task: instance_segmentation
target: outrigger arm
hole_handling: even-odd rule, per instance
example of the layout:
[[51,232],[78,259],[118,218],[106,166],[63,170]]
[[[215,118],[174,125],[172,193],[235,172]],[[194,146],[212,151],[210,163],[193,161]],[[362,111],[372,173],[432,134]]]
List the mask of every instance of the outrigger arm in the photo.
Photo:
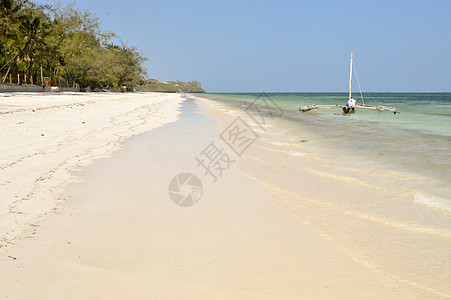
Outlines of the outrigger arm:
[[[348,103],[351,106],[335,104],[337,105],[317,105],[315,104],[302,107],[299,107],[299,111],[306,112],[315,109],[325,109],[338,107],[342,108],[344,114],[352,113],[355,112],[355,108],[372,109],[382,111],[390,111],[395,114],[399,113],[396,108],[383,106],[365,105],[363,100],[363,96],[360,90],[362,98],[362,104],[358,104],[352,105],[355,103],[355,99],[351,105],[352,96],[352,85],[353,63],[353,53],[351,52],[350,68],[349,83],[349,96]],[[358,82],[357,72],[356,74],[357,82]],[[360,89],[360,83],[358,88]]]
[[[337,105],[320,105],[312,104],[314,105],[302,106],[304,107],[299,107],[299,111],[304,112],[305,112],[316,109],[324,109],[340,107],[341,108],[345,107],[345,105],[335,104]],[[384,106],[378,106],[362,104],[356,104],[355,107],[356,108],[372,109],[382,111],[390,111],[394,113],[395,114],[399,113],[396,108]]]

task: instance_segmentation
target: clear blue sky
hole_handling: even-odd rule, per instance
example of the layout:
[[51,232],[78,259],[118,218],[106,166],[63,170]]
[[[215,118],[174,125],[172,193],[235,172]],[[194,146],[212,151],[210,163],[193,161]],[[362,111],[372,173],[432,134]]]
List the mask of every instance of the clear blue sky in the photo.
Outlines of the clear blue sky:
[[[77,0],[77,7],[91,10],[101,20],[103,29],[117,33],[127,44],[139,47],[149,59],[146,65],[149,72],[149,77],[161,80],[199,80],[208,92],[347,91],[350,52],[354,51],[355,61],[361,86],[364,91],[451,91],[451,0],[369,1],[290,1],[286,0],[268,1],[213,1],[159,1]],[[52,0],[39,0],[40,3],[53,3]],[[60,0],[62,6],[70,1]]]

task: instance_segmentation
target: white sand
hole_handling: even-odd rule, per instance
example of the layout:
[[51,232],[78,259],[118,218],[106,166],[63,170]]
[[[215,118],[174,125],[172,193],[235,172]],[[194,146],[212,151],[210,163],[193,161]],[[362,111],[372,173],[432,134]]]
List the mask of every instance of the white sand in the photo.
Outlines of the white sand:
[[177,109],[183,98],[174,94],[155,94],[81,93],[74,94],[68,93],[47,94],[37,93],[20,94],[0,94],[0,175],[0,247],[6,247],[14,238],[28,236],[34,232],[35,223],[59,204],[64,186],[75,179],[71,171],[89,163],[94,159],[108,155],[118,148],[125,139],[160,126],[166,123],[176,121],[179,113]]

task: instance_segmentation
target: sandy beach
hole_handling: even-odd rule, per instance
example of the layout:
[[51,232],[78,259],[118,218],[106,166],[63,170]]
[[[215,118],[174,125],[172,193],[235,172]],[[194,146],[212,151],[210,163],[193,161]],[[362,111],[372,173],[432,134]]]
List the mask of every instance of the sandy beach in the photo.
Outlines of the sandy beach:
[[[407,268],[411,256],[401,259],[409,241],[416,241],[416,236],[408,236],[425,227],[421,225],[407,229],[396,223],[388,225],[375,216],[379,212],[386,214],[382,204],[373,208],[374,216],[360,211],[356,200],[369,194],[378,197],[379,189],[348,177],[333,177],[325,173],[304,141],[289,141],[283,134],[258,125],[246,116],[212,101],[192,96],[187,98],[174,94],[92,94],[37,95],[25,94],[0,95],[0,123],[2,127],[0,150],[0,299],[336,299],[448,299],[449,286],[443,286],[448,261],[432,267],[444,277],[420,279],[398,269]],[[172,179],[182,173],[196,174],[202,184],[202,193],[198,202],[189,207],[176,206],[168,193]],[[230,149],[233,124],[240,121],[249,134],[248,147]],[[210,154],[213,146],[220,152],[220,168],[207,171],[200,162]],[[448,233],[423,233],[430,247],[440,247],[439,237]],[[400,236],[398,247],[393,248],[383,237]],[[344,180],[355,185],[352,192],[343,189]],[[412,268],[429,266],[427,261],[423,264],[412,264]],[[370,248],[369,243],[377,243],[381,248]],[[374,231],[373,223],[382,228]]]
[[64,186],[75,179],[71,172],[84,165],[91,163],[94,159],[107,156],[119,147],[120,143],[128,138],[176,120],[178,115],[177,108],[182,99],[175,95],[155,95],[94,93],[90,94],[79,93],[25,94],[0,94],[0,122],[1,126],[0,163],[1,192],[0,211],[0,246],[5,247],[17,237],[32,234],[34,230],[34,223],[57,206],[61,200],[61,194]]

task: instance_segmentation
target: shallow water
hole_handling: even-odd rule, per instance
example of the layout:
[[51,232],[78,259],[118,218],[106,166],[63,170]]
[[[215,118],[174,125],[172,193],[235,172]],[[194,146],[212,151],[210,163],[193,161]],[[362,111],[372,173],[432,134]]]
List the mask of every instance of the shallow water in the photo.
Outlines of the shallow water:
[[[362,168],[374,168],[400,172],[413,175],[408,186],[413,189],[418,189],[418,199],[429,199],[432,205],[451,210],[451,139],[451,93],[369,93],[364,95],[365,104],[396,107],[400,114],[370,110],[358,109],[355,114],[343,116],[340,108],[317,110],[301,113],[297,107],[312,104],[344,104],[348,96],[344,93],[274,93],[268,95],[283,111],[283,116],[271,124],[276,127],[283,130],[295,140],[300,139],[308,140],[317,153],[332,155],[340,154],[352,159],[358,157]],[[207,94],[206,97],[233,105],[242,109],[257,98],[259,94]],[[359,104],[363,101],[355,96]]]
[[[451,287],[448,282],[451,275],[451,195],[450,173],[451,159],[451,137],[448,131],[451,118],[450,107],[450,94],[374,94],[366,100],[366,104],[380,104],[396,107],[402,114],[386,112],[359,110],[351,116],[335,115],[340,109],[319,110],[303,113],[297,111],[297,107],[309,104],[335,104],[346,98],[346,94],[270,94],[271,99],[283,109],[283,117],[271,119],[264,128],[250,124],[262,137],[245,153],[246,159],[240,164],[240,170],[268,188],[272,194],[273,204],[312,227],[321,235],[361,264],[393,280],[415,298],[434,299],[443,299],[451,297]],[[213,94],[206,97],[220,102],[224,111],[232,115],[245,116],[244,109],[259,96],[255,94]],[[422,98],[431,105],[422,105]]]

